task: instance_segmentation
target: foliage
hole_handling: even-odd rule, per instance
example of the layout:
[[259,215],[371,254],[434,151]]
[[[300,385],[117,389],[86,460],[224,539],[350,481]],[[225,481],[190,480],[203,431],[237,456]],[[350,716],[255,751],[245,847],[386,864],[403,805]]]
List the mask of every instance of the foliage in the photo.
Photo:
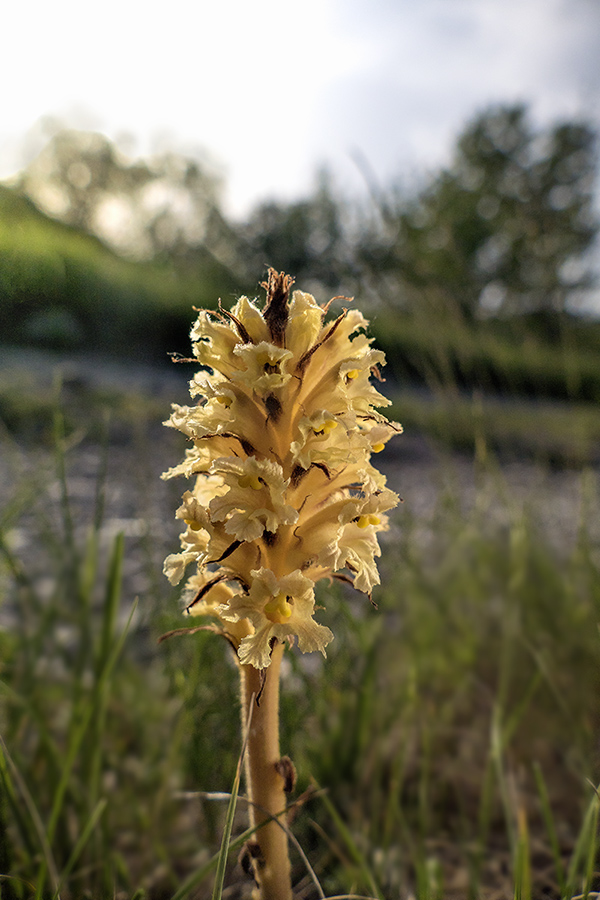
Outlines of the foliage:
[[[283,684],[283,747],[294,759],[299,777],[293,829],[327,896],[346,892],[398,898],[524,896],[566,898],[597,888],[597,799],[587,780],[597,783],[599,558],[597,483],[591,470],[576,478],[579,512],[565,517],[561,482],[544,470],[529,470],[534,482],[524,497],[489,460],[476,466],[469,499],[451,462],[426,475],[437,499],[418,511],[422,472],[405,465],[394,473],[407,497],[384,547],[378,612],[342,587],[322,590],[323,615],[337,633],[326,659],[290,654]],[[3,898],[54,897],[53,882],[61,882],[61,897],[141,897],[211,897],[210,875],[218,855],[225,812],[214,798],[179,791],[227,791],[233,782],[239,746],[235,672],[226,643],[209,634],[175,637],[156,647],[156,635],[180,624],[175,598],[159,572],[165,541],[177,540],[163,516],[155,533],[151,513],[142,513],[148,529],[145,539],[114,536],[126,477],[120,465],[107,480],[102,452],[73,433],[67,438],[56,421],[57,453],[27,453],[4,435],[2,460],[9,468],[1,521],[0,731],[2,738],[0,833]],[[92,449],[98,468],[95,502],[77,501],[80,480],[75,463]],[[164,467],[151,459],[159,443],[151,429],[130,441],[133,470]],[[128,627],[136,577],[146,553],[153,576]],[[294,878],[306,897],[317,897],[297,856]],[[233,886],[244,878],[231,859],[224,881]],[[138,513],[149,495],[138,490]]]
[[595,134],[586,123],[562,123],[542,132],[533,131],[524,106],[494,107],[476,116],[459,137],[452,167],[442,171],[413,198],[383,193],[379,201],[383,228],[377,224],[357,252],[375,282],[385,274],[393,279],[391,287],[407,305],[428,304],[432,315],[441,307],[470,320],[479,315],[526,313],[538,310],[557,313],[576,308],[580,291],[591,283],[583,257],[597,233],[598,225],[593,212],[593,191],[596,160]]
[[[62,891],[76,894],[90,888],[98,897],[110,894],[114,870],[122,870],[122,843],[113,837],[121,829],[134,833],[148,817],[149,807],[138,804],[128,812],[109,802],[110,795],[118,790],[127,768],[119,768],[118,759],[130,755],[129,776],[147,778],[145,790],[154,791],[156,776],[150,771],[135,774],[132,766],[144,734],[130,729],[125,712],[141,676],[120,658],[131,612],[119,622],[120,589],[123,565],[123,534],[113,539],[108,558],[103,555],[100,530],[103,484],[98,482],[97,502],[89,529],[78,529],[73,519],[61,447],[56,460],[61,513],[56,517],[34,503],[44,472],[17,482],[3,510],[0,536],[4,581],[8,572],[14,584],[13,626],[2,631],[1,729],[3,734],[0,773],[2,796],[3,897],[58,896]],[[31,512],[35,517],[38,553],[47,565],[45,572],[13,552],[14,528],[31,528]],[[105,741],[107,722],[112,722],[114,741]],[[57,441],[63,442],[57,419]],[[79,873],[87,871],[84,888]]]
[[[117,257],[95,239],[46,218],[27,199],[0,185],[0,330],[4,341],[32,346],[125,354],[128,359],[142,356],[147,362],[166,360],[169,350],[187,353],[190,306],[211,301],[227,284],[225,296],[239,291],[233,276],[207,259],[205,267],[187,270],[169,264],[139,263]],[[404,313],[379,305],[373,315],[373,332],[388,357],[389,370],[397,380],[437,385],[442,383],[517,394],[533,394],[595,403],[600,395],[597,355],[600,351],[600,332],[596,321],[540,314],[467,323],[449,314],[432,316],[422,309]]]
[[288,203],[269,201],[260,204],[251,214],[247,223],[243,223],[238,230],[240,241],[239,256],[248,282],[254,286],[264,273],[266,260],[276,260],[278,269],[294,274],[297,282],[307,286],[307,290],[340,291],[353,282],[354,269],[353,256],[354,252],[349,233],[350,210],[342,198],[337,194],[331,174],[325,169],[319,173],[315,190],[305,199]]
[[169,153],[130,161],[102,135],[61,131],[10,186],[0,186],[0,330],[4,342],[78,349],[113,350],[164,359],[168,351],[186,352],[190,305],[204,306],[217,296],[254,295],[269,263],[284,268],[317,294],[356,294],[379,320],[377,330],[400,375],[424,383],[449,375],[460,385],[591,400],[599,396],[593,356],[599,351],[596,325],[572,315],[592,279],[586,259],[598,227],[592,211],[595,165],[595,135],[586,123],[566,122],[539,132],[532,127],[524,106],[490,108],[476,117],[458,137],[454,163],[413,193],[371,185],[372,209],[359,208],[342,197],[330,173],[322,170],[310,195],[299,200],[262,202],[243,223],[230,223],[222,210],[220,181],[208,161]]
[[[398,383],[427,385],[431,390],[446,387],[456,390],[477,390],[490,394],[513,398],[525,396],[597,403],[600,396],[600,370],[597,363],[600,350],[600,324],[566,317],[558,323],[534,317],[524,320],[520,317],[476,323],[467,323],[447,315],[434,317],[383,311],[372,320],[372,330],[378,345],[386,352],[390,372]],[[557,330],[546,328],[546,324],[558,324]]]
[[104,246],[98,239],[46,218],[27,198],[4,186],[0,186],[0,329],[3,341],[38,346],[129,354],[139,352],[142,343],[146,360],[165,358],[167,351],[187,347],[187,322],[191,305],[202,297],[205,289],[213,295],[225,286],[234,291],[236,284],[223,266],[204,254],[198,259],[193,277],[165,262],[141,263],[123,259]]
[[66,130],[56,133],[39,155],[15,180],[16,188],[34,201],[41,210],[74,228],[96,236],[123,255],[137,259],[153,259],[166,256],[185,256],[202,245],[212,253],[227,229],[219,211],[220,182],[208,165],[172,152],[156,155],[147,160],[126,158],[103,134]]
[[[598,889],[597,797],[588,782],[598,783],[598,497],[592,465],[598,457],[599,323],[567,315],[587,277],[576,267],[596,228],[588,213],[593,159],[590,129],[573,123],[535,135],[521,109],[484,113],[462,136],[455,165],[413,199],[376,191],[377,215],[366,232],[326,177],[305,201],[264,205],[239,227],[228,224],[220,209],[219,188],[202,166],[165,156],[155,165],[126,162],[102,140],[81,138],[82,160],[55,141],[62,160],[52,176],[63,182],[74,225],[49,219],[16,187],[0,186],[0,330],[4,342],[162,359],[168,350],[187,352],[190,308],[221,294],[254,293],[264,263],[289,264],[297,275],[351,295],[359,284],[374,303],[374,332],[402,389],[390,384],[398,416],[413,434],[415,427],[474,454],[474,481],[464,490],[464,470],[411,468],[409,452],[399,451],[398,485],[407,498],[383,549],[379,612],[359,603],[342,588],[322,591],[323,615],[338,635],[324,663],[290,654],[283,689],[285,745],[300,773],[293,829],[326,894],[363,892],[383,897],[568,897]],[[3,369],[0,390],[2,425],[0,547],[0,889],[7,899],[61,897],[209,897],[225,813],[215,796],[180,791],[228,791],[234,779],[239,743],[236,677],[226,646],[210,635],[188,635],[155,646],[158,634],[181,625],[176,602],[159,570],[166,551],[176,548],[176,530],[155,503],[159,472],[179,456],[154,461],[162,444],[153,423],[168,411],[156,393],[107,390],[95,386],[89,356],[61,396],[69,400],[63,431],[50,387]],[[88,232],[116,193],[148,200],[155,175],[163,191],[156,205],[141,206],[145,261],[123,258]],[[494,449],[529,452],[539,461],[578,465],[579,517],[569,521],[561,476],[531,467],[532,488],[512,485],[494,465]],[[119,459],[110,481],[97,442],[103,426],[98,401],[113,412],[111,451]],[[99,472],[93,495],[78,496],[91,453]],[[304,897],[319,896],[298,855],[294,876]],[[197,209],[205,231],[196,238],[181,210]],[[241,890],[242,875],[231,859],[224,881]],[[171,208],[163,201],[189,189],[195,197]],[[431,395],[405,389],[409,381],[428,386]],[[424,510],[418,502],[432,490],[438,498]],[[30,375],[39,369],[37,357],[26,357]],[[435,228],[441,224],[451,240],[446,246]],[[553,402],[521,404],[524,395]],[[141,602],[128,625],[136,593]]]

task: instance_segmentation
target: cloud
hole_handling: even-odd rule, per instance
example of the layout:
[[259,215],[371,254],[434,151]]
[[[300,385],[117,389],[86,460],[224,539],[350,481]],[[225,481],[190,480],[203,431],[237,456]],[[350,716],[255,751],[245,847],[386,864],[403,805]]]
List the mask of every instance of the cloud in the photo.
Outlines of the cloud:
[[[407,166],[432,166],[447,160],[454,137],[473,114],[491,103],[530,102],[534,118],[541,124],[564,117],[587,115],[599,122],[598,89],[600,78],[600,6],[591,0],[432,0],[416,3],[407,0],[338,0],[336,29],[357,47],[359,61],[352,72],[326,86],[319,100],[319,120],[325,123],[326,141],[341,168],[346,169],[351,147],[358,146],[383,179]],[[310,150],[318,153],[316,140]]]

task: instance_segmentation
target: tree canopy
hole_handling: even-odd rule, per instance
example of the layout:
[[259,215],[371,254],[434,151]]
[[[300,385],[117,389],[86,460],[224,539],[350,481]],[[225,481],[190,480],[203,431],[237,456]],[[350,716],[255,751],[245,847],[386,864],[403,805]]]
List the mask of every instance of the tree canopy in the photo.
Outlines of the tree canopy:
[[371,226],[358,251],[366,271],[395,275],[399,294],[407,304],[431,301],[458,311],[468,319],[483,314],[510,314],[537,311],[560,312],[575,309],[582,290],[591,285],[590,266],[585,257],[599,229],[593,210],[593,192],[596,163],[596,136],[588,124],[576,122],[563,123],[539,132],[532,127],[524,105],[490,108],[472,119],[458,139],[452,164],[442,171],[413,198],[388,192],[380,202],[381,222]]
[[[394,184],[372,189],[370,202],[351,201],[341,194],[330,171],[321,170],[309,195],[290,202],[271,200],[260,203],[243,222],[232,222],[223,211],[221,178],[207,160],[169,152],[142,159],[129,159],[101,133],[58,131],[34,161],[4,191],[0,212],[0,239],[6,251],[0,262],[0,319],[9,323],[17,297],[22,314],[49,304],[70,312],[81,328],[75,302],[89,294],[89,276],[100,257],[90,243],[85,254],[94,264],[73,263],[74,234],[88,234],[118,256],[154,267],[152,276],[140,269],[140,296],[161,268],[161,296],[171,278],[173,299],[169,303],[169,315],[185,303],[187,315],[191,283],[197,283],[198,302],[206,302],[204,287],[210,285],[210,294],[255,293],[268,264],[290,272],[307,290],[360,295],[364,303],[428,320],[475,322],[481,318],[574,312],[594,281],[591,253],[599,228],[594,212],[596,135],[588,123],[572,121],[536,130],[524,105],[494,107],[477,114],[458,137],[451,163],[410,192]],[[11,192],[60,222],[63,230],[51,237],[51,223],[26,217],[28,234],[34,229],[37,237],[23,242],[15,228],[8,196]],[[127,274],[127,297],[136,294],[134,269]],[[112,294],[103,273],[97,296]],[[102,271],[123,271],[103,257]],[[39,273],[50,272],[40,288]]]

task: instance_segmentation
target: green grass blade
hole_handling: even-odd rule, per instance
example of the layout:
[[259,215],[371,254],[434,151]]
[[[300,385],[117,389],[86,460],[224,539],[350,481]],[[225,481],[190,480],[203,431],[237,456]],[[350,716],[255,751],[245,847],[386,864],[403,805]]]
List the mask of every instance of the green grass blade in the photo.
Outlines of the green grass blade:
[[43,713],[33,702],[15,691],[5,681],[0,681],[0,697],[4,696],[8,699],[12,707],[21,711],[23,715],[35,723],[39,731],[40,747],[43,748],[45,757],[49,765],[53,767],[55,772],[59,771],[64,761],[64,754],[52,736]]
[[571,858],[567,873],[567,888],[566,895],[571,896],[576,893],[578,875],[585,870],[586,879],[584,891],[587,896],[593,870],[593,865],[598,846],[598,828],[599,798],[596,790],[588,806],[582,827]]
[[239,756],[231,794],[229,802],[217,865],[217,870],[213,889],[212,900],[221,900],[227,861],[231,840],[231,836],[241,777],[242,767],[247,745],[247,736],[250,730],[255,700],[255,696],[253,693],[250,703],[245,731],[246,735]]
[[14,781],[29,813],[44,859],[43,864],[44,876],[37,884],[36,897],[40,897],[46,872],[49,872],[58,897],[58,890],[59,878],[51,848],[51,843],[45,832],[41,817],[31,794],[22,776],[10,755],[2,737],[0,735],[0,746],[7,764],[12,772]]
[[600,808],[600,799],[596,790],[592,803],[592,812],[589,830],[589,835],[585,873],[584,892],[584,896],[586,900],[590,891],[595,873],[595,866],[598,854],[599,841],[598,830],[598,824]]
[[531,900],[531,876],[530,853],[530,845],[527,825],[524,811],[520,811],[518,818],[518,839],[514,869],[514,879],[515,883],[514,900]]
[[[95,713],[95,704],[88,703],[82,715],[77,728],[72,735],[61,777],[54,796],[53,805],[46,833],[48,845],[52,843],[62,809],[72,770],[85,735]],[[124,644],[133,616],[137,607],[137,601],[133,604],[131,612],[125,627],[106,662],[104,669],[100,675],[99,682],[101,689],[106,685]],[[39,881],[44,881],[42,876],[45,872],[45,862],[42,862]]]
[[[70,746],[62,778],[57,790],[54,804],[48,827],[48,839],[52,840],[62,806],[62,802],[74,762],[84,736],[90,724],[94,711],[93,705],[88,704]],[[100,675],[99,684],[104,687],[121,652],[129,627],[137,606],[137,601],[133,606],[126,625],[124,629],[106,662],[104,669]]]
[[502,726],[502,741],[503,749],[507,747],[516,731],[518,726],[524,717],[535,695],[542,680],[542,675],[538,670],[533,676],[523,693],[520,700],[510,714],[506,716]]
[[91,600],[98,569],[99,534],[95,529],[91,529],[88,535],[80,568],[80,594],[82,601],[82,614],[89,615],[89,611],[91,607]]
[[95,666],[96,676],[91,704],[94,713],[91,724],[92,739],[91,744],[91,754],[89,762],[89,784],[90,806],[94,808],[98,800],[101,775],[103,752],[102,736],[106,715],[108,677],[104,679],[103,674],[109,663],[112,648],[114,644],[114,634],[118,608],[120,603],[124,552],[124,535],[121,533],[116,536],[111,557],[104,604],[100,640]]
[[[171,898],[171,900],[184,900],[204,879],[208,877],[217,866],[221,856],[221,850],[206,863],[190,876]],[[228,847],[228,853],[242,848],[245,843],[262,827],[258,825],[247,828],[241,835],[230,841]]]
[[[358,868],[369,890],[377,900],[382,900],[382,895],[379,889],[363,855],[359,850],[349,830],[334,805],[325,792],[321,796],[326,809],[331,817],[353,861]],[[310,779],[317,790],[321,790],[314,779]]]
[[95,500],[94,509],[93,532],[98,535],[103,521],[106,501],[106,487],[108,468],[109,447],[110,439],[109,429],[110,421],[110,410],[104,410],[102,421],[101,432],[99,440],[101,451],[98,471],[95,484]]
[[69,858],[60,875],[60,882],[54,895],[52,900],[58,900],[59,892],[69,876],[89,839],[107,804],[107,800],[103,797],[98,803],[75,845]]
[[[221,855],[221,850],[216,854],[188,878],[172,897],[171,900],[185,900],[194,889],[217,868]],[[242,848],[247,841],[255,834],[256,834],[265,823],[264,822],[257,825],[251,826],[234,839],[229,841],[227,853],[231,853]],[[381,900],[379,895],[375,898],[365,898],[365,900]],[[321,796],[323,792],[318,795]]]
[[115,622],[120,601],[124,552],[124,535],[121,531],[115,538],[109,568],[103,612],[102,628],[99,651],[96,664],[98,677],[103,670],[110,655],[113,639]]
[[22,805],[19,801],[13,780],[10,776],[7,759],[4,753],[0,753],[0,788],[8,806],[11,812],[24,845],[31,858],[35,853],[35,828],[32,835],[31,827],[31,823],[23,813]]
[[241,762],[242,756],[236,770],[225,822],[220,849],[217,860],[217,865],[212,896],[212,900],[221,900],[224,882],[226,866],[230,847],[233,824],[237,802],[241,773]]
[[60,490],[60,501],[64,533],[65,545],[69,552],[68,557],[74,565],[78,560],[79,556],[75,539],[75,531],[68,488],[66,469],[65,426],[63,414],[57,410],[54,415],[54,438],[56,471]]
[[555,873],[560,889],[560,893],[562,897],[566,896],[567,890],[566,876],[564,867],[561,856],[560,846],[550,806],[548,793],[541,769],[538,763],[535,763],[533,770],[540,800],[542,814],[550,843],[555,869]]
[[496,703],[493,712],[491,734],[491,754],[494,766],[504,814],[505,822],[511,850],[511,854],[514,862],[517,855],[518,841],[513,820],[512,812],[503,754],[504,745],[501,721],[501,711]]

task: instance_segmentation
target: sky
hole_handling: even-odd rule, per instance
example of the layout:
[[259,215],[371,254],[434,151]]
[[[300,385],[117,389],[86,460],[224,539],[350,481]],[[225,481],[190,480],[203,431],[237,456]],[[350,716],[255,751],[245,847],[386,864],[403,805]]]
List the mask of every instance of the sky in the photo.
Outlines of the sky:
[[311,190],[318,167],[327,165],[341,189],[354,192],[365,188],[364,169],[383,186],[393,179],[407,184],[449,161],[456,136],[470,117],[492,103],[528,102],[533,120],[540,127],[562,118],[584,117],[600,126],[600,0],[301,0],[170,0],[165,4],[127,0],[52,0],[30,0],[3,10],[3,45],[0,60],[0,177],[8,177],[42,148],[49,117],[73,127],[100,130],[135,156],[166,147],[207,159],[224,178],[226,210],[241,217],[257,202],[269,198],[291,199]]

